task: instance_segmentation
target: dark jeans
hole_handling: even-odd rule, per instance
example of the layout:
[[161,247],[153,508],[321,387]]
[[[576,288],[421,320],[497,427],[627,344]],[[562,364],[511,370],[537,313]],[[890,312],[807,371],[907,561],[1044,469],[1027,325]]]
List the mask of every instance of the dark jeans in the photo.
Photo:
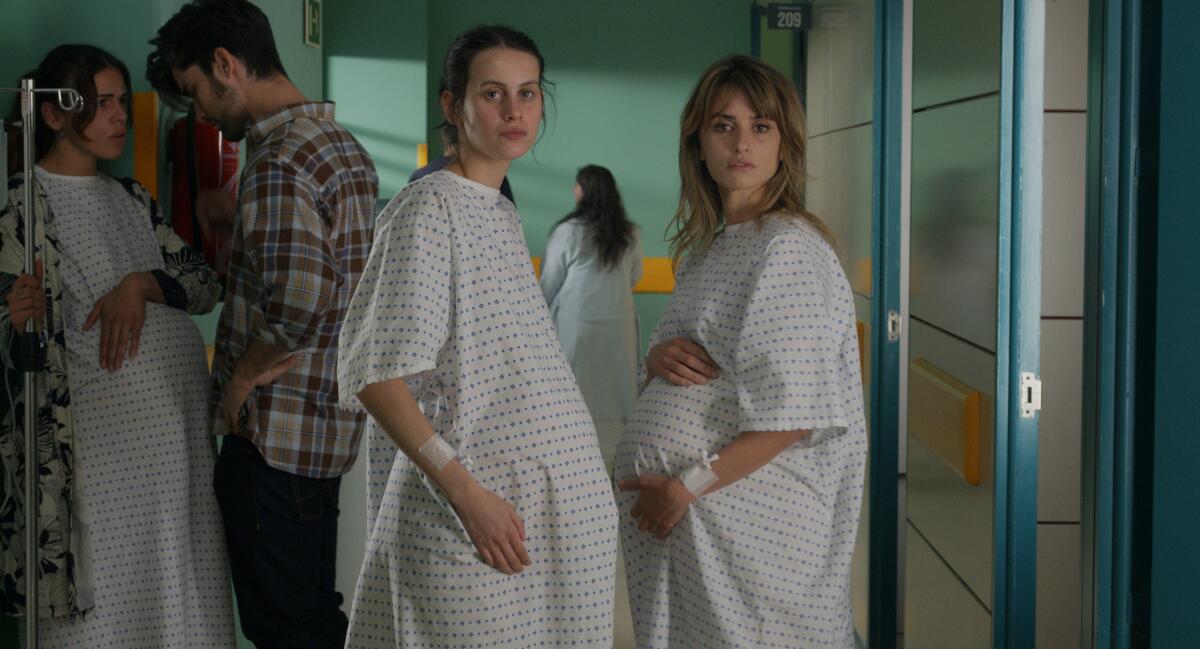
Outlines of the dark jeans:
[[308,649],[343,648],[348,621],[339,607],[344,599],[335,589],[335,567],[339,488],[341,478],[319,479],[297,476],[268,466],[254,445],[242,437],[227,435],[216,464],[214,485],[223,518],[229,557],[242,628],[244,635],[260,649],[304,648]]

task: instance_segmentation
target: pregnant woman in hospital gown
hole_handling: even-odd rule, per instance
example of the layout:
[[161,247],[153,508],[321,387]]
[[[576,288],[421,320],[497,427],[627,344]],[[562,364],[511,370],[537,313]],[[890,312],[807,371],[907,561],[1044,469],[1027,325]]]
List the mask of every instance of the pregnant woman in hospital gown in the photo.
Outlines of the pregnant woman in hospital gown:
[[384,433],[399,447],[378,502],[351,613],[348,648],[527,647],[611,648],[617,515],[591,418],[557,339],[531,263],[518,213],[499,188],[511,161],[529,151],[542,117],[542,60],[530,38],[509,28],[482,26],[460,35],[446,56],[441,98],[457,157],[446,167],[405,187],[380,215],[370,257],[349,309],[339,347],[339,386],[347,406],[359,399],[371,414],[372,453],[382,449],[378,439]]
[[714,64],[700,80],[683,114],[680,162],[683,189],[673,249],[680,263],[676,288],[652,337],[644,386],[618,450],[616,472],[621,488],[622,537],[638,647],[676,649],[853,647],[849,575],[863,485],[866,442],[854,309],[850,290],[823,224],[803,208],[804,144],[802,112],[793,87],[782,75],[758,61],[737,55]]
[[[124,65],[107,52],[87,45],[62,45],[46,55],[35,76],[38,87],[74,87],[86,99],[81,114],[59,111],[55,95],[39,95],[39,141],[33,178],[14,176],[9,182],[9,203],[0,216],[0,362],[11,368],[10,339],[31,318],[47,320],[47,348],[38,390],[40,503],[39,556],[41,560],[39,646],[45,649],[233,648],[235,644],[229,576],[221,522],[212,488],[215,448],[208,425],[206,389],[208,375],[202,335],[188,314],[211,311],[220,293],[217,275],[164,221],[148,191],[131,179],[118,180],[97,170],[98,161],[120,158],[129,135],[129,74]],[[9,546],[22,540],[22,512],[9,497],[0,506],[0,550],[5,603],[25,603],[24,591],[13,592],[24,574]],[[9,489],[20,474],[23,397],[0,422],[0,493]],[[24,214],[32,214],[41,274],[21,273],[25,241]],[[33,205],[24,205],[23,183],[34,183]]]

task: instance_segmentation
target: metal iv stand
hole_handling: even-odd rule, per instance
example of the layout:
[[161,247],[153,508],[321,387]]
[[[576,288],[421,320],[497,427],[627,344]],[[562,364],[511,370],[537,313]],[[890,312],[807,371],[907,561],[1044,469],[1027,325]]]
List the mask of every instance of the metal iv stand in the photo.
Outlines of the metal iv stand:
[[[26,649],[37,649],[38,589],[39,563],[37,559],[38,541],[37,490],[37,375],[41,370],[38,353],[43,323],[32,318],[27,323],[19,346],[20,354],[14,360],[24,375],[24,409],[25,507],[25,570],[26,598],[25,615]],[[34,201],[33,182],[36,94],[55,94],[60,108],[65,111],[77,111],[83,108],[83,99],[77,91],[68,88],[36,89],[33,79],[22,79],[20,89],[0,87],[0,92],[20,92],[22,133],[23,137],[24,194],[25,274],[35,274],[36,250],[44,246],[44,238],[37,247],[32,240],[34,231],[33,207]]]

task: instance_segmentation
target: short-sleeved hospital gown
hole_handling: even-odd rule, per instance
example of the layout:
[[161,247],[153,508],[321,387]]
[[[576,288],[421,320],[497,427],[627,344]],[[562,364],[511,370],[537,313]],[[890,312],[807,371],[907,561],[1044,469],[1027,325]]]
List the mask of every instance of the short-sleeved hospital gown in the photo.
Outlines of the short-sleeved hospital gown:
[[650,343],[684,337],[702,344],[720,368],[720,376],[704,385],[681,387],[655,377],[642,391],[618,449],[616,478],[650,473],[674,476],[731,443],[742,431],[812,430],[812,434],[749,475],[695,501],[664,542],[638,530],[630,512],[635,494],[621,493],[622,538],[638,647],[676,649],[853,647],[849,576],[861,500],[867,444],[852,292],[833,251],[816,230],[802,219],[771,216],[760,226],[752,221],[725,228],[707,250],[691,255],[681,267],[676,289]]
[[[377,503],[350,619],[347,647],[611,647],[617,514],[592,421],[561,349],[533,271],[518,214],[510,201],[491,188],[441,170],[402,189],[380,216],[370,257],[343,326],[339,350],[339,390],[344,403],[354,406],[356,394],[368,385],[403,376],[435,430],[457,451],[475,479],[512,505],[524,521],[530,565],[520,575],[508,576],[484,564],[444,494],[402,453],[396,453],[385,488],[372,502]],[[383,435],[371,420],[372,451]]]

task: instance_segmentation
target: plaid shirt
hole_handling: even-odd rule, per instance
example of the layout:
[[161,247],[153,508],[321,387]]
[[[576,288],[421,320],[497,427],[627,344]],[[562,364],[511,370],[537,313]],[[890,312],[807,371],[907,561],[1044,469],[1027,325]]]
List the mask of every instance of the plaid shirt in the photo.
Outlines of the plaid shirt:
[[270,466],[297,475],[318,478],[336,477],[348,471],[356,459],[366,415],[339,409],[336,378],[338,337],[345,312],[363,270],[373,237],[374,208],[379,182],[371,158],[351,134],[335,122],[333,103],[307,103],[282,109],[256,122],[248,132],[249,151],[241,178],[238,214],[234,229],[225,304],[219,323],[210,398],[215,433],[228,434],[220,408],[222,391],[239,359],[255,339],[301,354],[297,367],[252,392],[243,410],[238,434],[253,442]]

